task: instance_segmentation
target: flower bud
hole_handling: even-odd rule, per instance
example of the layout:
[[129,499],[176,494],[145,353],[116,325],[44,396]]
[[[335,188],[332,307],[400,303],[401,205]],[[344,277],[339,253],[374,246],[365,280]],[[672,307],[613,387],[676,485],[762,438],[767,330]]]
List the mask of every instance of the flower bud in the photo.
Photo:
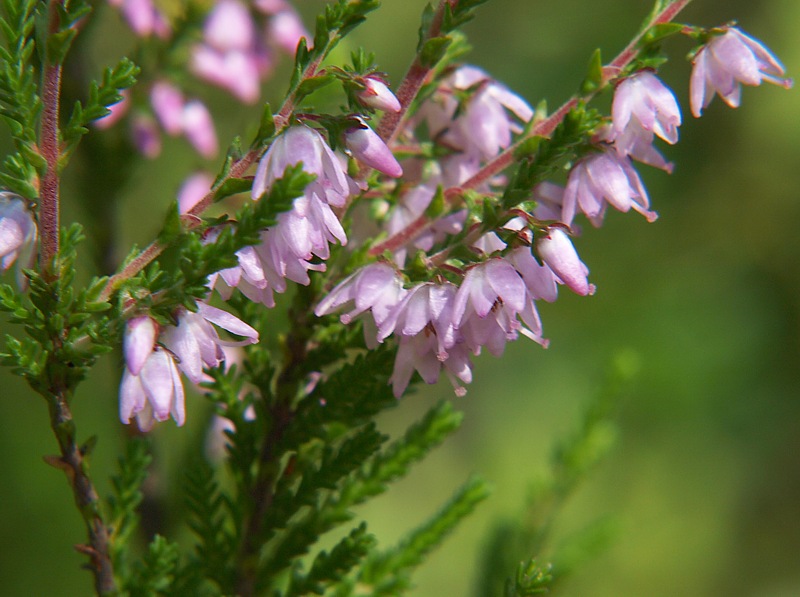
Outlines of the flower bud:
[[579,295],[586,296],[594,293],[596,287],[587,281],[588,269],[580,259],[572,243],[564,230],[558,227],[552,227],[547,230],[546,235],[539,238],[536,243],[537,252],[546,265],[555,273],[562,282]]
[[390,150],[379,136],[359,118],[360,128],[355,127],[347,130],[344,136],[345,144],[356,160],[389,176],[396,178],[402,176],[403,172],[402,168]]
[[400,112],[401,105],[397,98],[391,91],[386,84],[379,79],[372,77],[365,77],[362,82],[366,88],[356,94],[358,98],[363,104],[378,110],[394,112]]

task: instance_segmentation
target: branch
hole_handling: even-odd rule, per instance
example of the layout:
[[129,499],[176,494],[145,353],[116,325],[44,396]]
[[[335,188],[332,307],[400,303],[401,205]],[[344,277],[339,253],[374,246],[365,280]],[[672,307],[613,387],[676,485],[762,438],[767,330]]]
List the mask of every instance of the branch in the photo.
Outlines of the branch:
[[[421,61],[420,53],[418,53],[408,71],[398,87],[396,94],[402,109],[398,112],[385,112],[377,128],[377,133],[387,145],[391,145],[394,141],[402,128],[401,124],[405,122],[408,109],[411,103],[417,95],[425,80],[432,69],[432,66],[424,66]],[[437,37],[441,30],[445,6],[448,4],[448,0],[440,0],[427,35],[427,39]]]
[[[501,172],[513,163],[515,152],[526,139],[537,136],[548,137],[578,103],[581,99],[589,100],[597,93],[592,93],[584,96],[574,95],[570,98],[550,116],[532,127],[530,131],[507,148],[469,179],[457,187],[448,188],[444,194],[447,205],[452,207],[460,201],[463,191],[476,188]],[[603,81],[598,90],[618,75],[621,70],[633,61],[638,54],[638,45],[643,37],[653,26],[669,22],[692,0],[676,0],[657,13],[635,38],[603,70]],[[394,252],[415,239],[434,223],[424,213],[405,228],[386,240],[370,248],[368,254],[374,258],[387,251]]]
[[[60,206],[58,165],[59,159],[59,119],[62,65],[48,62],[43,66],[42,79],[42,102],[43,108],[40,131],[39,149],[46,162],[46,170],[40,184],[40,194],[38,216],[38,223],[41,236],[41,248],[39,258],[39,268],[46,280],[51,278],[53,274],[50,269],[54,257],[59,253]],[[50,2],[50,29],[53,34],[58,24],[57,2]]]
[[95,590],[98,595],[107,595],[117,592],[110,553],[110,539],[108,529],[100,511],[100,501],[96,490],[84,467],[84,454],[75,441],[75,429],[65,391],[58,390],[52,392],[48,398],[52,428],[58,442],[61,454],[60,458],[45,458],[48,463],[64,471],[72,488],[75,502],[86,524],[90,544],[76,546],[77,550],[89,556],[91,560],[91,569],[95,578]]

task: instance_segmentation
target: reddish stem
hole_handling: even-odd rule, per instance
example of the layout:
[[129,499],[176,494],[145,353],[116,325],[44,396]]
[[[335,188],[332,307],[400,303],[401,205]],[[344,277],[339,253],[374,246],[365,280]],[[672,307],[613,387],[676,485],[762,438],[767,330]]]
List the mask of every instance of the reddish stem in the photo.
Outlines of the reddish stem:
[[[594,94],[582,97],[574,95],[556,111],[547,118],[533,126],[530,131],[488,163],[469,179],[457,187],[451,187],[445,191],[445,201],[452,207],[459,201],[464,190],[473,189],[500,173],[514,162],[514,155],[518,147],[528,138],[537,136],[548,137],[578,103],[580,99],[590,99]],[[604,80],[600,88],[613,78],[638,55],[638,46],[642,38],[653,26],[671,21],[692,0],[676,0],[655,16],[651,22],[603,69]],[[369,251],[370,256],[378,256],[387,251],[394,252],[412,241],[425,231],[433,223],[424,213],[405,228],[386,240],[372,247]]]
[[54,258],[59,251],[60,205],[59,189],[60,185],[58,169],[59,155],[59,123],[61,76],[61,65],[48,63],[43,68],[42,99],[42,113],[39,144],[40,151],[46,162],[46,170],[40,182],[39,195],[38,223],[41,236],[41,247],[39,257],[39,269],[47,279],[52,279],[55,274],[50,269]]
[[[409,106],[417,95],[432,68],[422,65],[418,54],[397,89],[396,95],[402,108],[399,112],[385,112],[377,128],[377,133],[387,145],[392,145],[402,128],[401,124],[405,122]],[[429,30],[427,36],[427,40],[437,37],[441,31],[441,27],[445,8],[449,0],[440,0]],[[452,6],[453,2],[449,2]]]

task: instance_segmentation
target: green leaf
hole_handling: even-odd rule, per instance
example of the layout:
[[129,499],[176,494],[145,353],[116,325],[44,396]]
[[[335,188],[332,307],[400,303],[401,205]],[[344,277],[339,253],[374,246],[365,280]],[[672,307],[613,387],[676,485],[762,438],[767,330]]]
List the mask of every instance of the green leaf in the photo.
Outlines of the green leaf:
[[216,202],[233,195],[249,192],[252,187],[252,179],[233,178],[229,178],[214,191],[214,201]]
[[445,54],[452,41],[450,37],[442,36],[429,39],[423,44],[422,49],[419,54],[420,63],[424,66],[430,68],[436,65]]
[[594,51],[590,60],[588,71],[586,77],[580,87],[580,91],[581,95],[588,95],[597,91],[603,84],[603,66],[600,49],[599,48]]
[[265,146],[268,141],[275,133],[275,128],[274,117],[269,103],[265,103],[262,113],[259,128],[255,137],[251,145],[251,148],[261,148]]

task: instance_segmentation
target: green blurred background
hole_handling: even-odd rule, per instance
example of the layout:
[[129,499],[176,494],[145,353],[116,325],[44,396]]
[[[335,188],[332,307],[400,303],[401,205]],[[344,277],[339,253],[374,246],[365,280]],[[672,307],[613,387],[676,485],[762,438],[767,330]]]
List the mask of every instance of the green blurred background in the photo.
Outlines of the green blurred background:
[[[619,411],[619,444],[565,508],[555,532],[566,537],[600,516],[616,516],[619,532],[609,549],[587,564],[560,590],[562,594],[589,596],[800,596],[800,323],[800,104],[797,93],[770,86],[744,89],[742,107],[733,112],[717,98],[699,121],[688,115],[686,40],[672,40],[667,47],[674,59],[661,73],[681,101],[685,117],[679,146],[663,150],[677,164],[674,175],[640,168],[660,220],[649,225],[639,215],[611,213],[602,230],[587,228],[576,244],[599,292],[582,299],[565,292],[555,304],[541,307],[549,350],[523,340],[509,346],[504,358],[481,357],[466,398],[454,398],[447,382],[409,396],[383,422],[395,431],[440,398],[453,399],[467,416],[459,433],[392,491],[362,511],[382,543],[389,544],[436,509],[463,480],[476,471],[493,483],[494,495],[418,572],[416,596],[468,595],[475,578],[480,548],[495,520],[521,513],[531,482],[544,472],[553,442],[571,431],[613,357],[624,350],[638,355],[641,372]],[[62,474],[42,464],[42,456],[56,451],[43,401],[27,393],[23,382],[2,370],[0,466],[0,595],[86,595],[92,585],[71,545],[83,541],[84,533]],[[606,60],[624,46],[651,6],[646,0],[490,0],[467,30],[475,49],[469,58],[535,104],[545,97],[554,108],[577,88],[592,50],[599,45]],[[122,228],[116,232],[123,253],[132,242],[146,243],[157,230],[173,190],[191,169],[203,165],[180,140],[165,140],[165,159],[135,166],[120,197]],[[737,18],[741,27],[771,47],[795,77],[800,67],[800,4],[792,0],[696,0],[680,17],[685,22],[712,26]],[[125,435],[116,416],[119,356],[106,357],[76,399],[75,415],[82,436],[100,435],[92,470],[102,493]],[[411,59],[422,1],[390,0],[341,49],[364,45],[397,83]],[[206,95],[221,113],[221,139],[243,132],[255,118],[219,93]],[[120,55],[131,43],[109,11],[91,43],[106,55]],[[177,433],[167,425],[156,433],[162,460],[176,459],[187,436],[203,432],[195,426]],[[178,480],[177,472],[151,479],[157,493]],[[309,24],[322,2],[298,2]],[[86,214],[66,204],[67,218],[86,219]],[[278,98],[285,80],[276,78],[269,98]],[[74,177],[84,174],[91,164],[76,164]]]

